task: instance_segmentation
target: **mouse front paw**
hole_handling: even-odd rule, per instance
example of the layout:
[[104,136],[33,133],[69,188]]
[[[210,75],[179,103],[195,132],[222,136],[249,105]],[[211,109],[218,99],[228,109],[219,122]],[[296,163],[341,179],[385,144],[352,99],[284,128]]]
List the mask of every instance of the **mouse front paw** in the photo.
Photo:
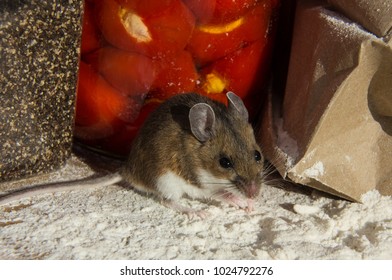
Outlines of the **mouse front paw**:
[[247,212],[249,213],[253,211],[254,209],[254,200],[252,199],[245,199],[238,196],[232,193],[224,191],[224,192],[221,193],[218,200],[224,201],[225,202],[237,208],[238,209],[243,209]]

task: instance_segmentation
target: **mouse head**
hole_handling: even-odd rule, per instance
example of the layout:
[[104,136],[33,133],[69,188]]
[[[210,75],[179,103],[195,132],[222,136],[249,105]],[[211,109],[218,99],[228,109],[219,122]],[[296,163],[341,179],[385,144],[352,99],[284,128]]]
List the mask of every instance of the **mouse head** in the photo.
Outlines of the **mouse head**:
[[220,104],[214,104],[217,106],[212,106],[206,103],[199,103],[193,106],[189,112],[190,127],[193,135],[199,143],[198,148],[196,152],[199,156],[197,160],[197,165],[200,169],[200,180],[202,185],[217,188],[217,186],[224,188],[233,193],[239,192],[249,198],[253,198],[258,195],[262,183],[263,165],[264,160],[260,148],[255,140],[254,133],[252,128],[248,121],[249,116],[246,108],[240,97],[231,92],[227,92],[228,103],[228,107]]

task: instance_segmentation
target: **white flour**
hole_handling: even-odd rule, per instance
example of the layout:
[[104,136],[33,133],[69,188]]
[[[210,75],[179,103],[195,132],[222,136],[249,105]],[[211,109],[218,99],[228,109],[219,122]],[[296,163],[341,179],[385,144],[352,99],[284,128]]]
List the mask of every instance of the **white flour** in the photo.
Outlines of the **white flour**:
[[303,172],[302,176],[312,178],[318,178],[323,176],[324,174],[324,166],[322,162],[318,161],[313,166],[308,169],[307,169]]
[[277,133],[277,145],[285,154],[287,158],[286,167],[287,170],[291,169],[294,166],[299,154],[297,143],[297,141],[290,136],[288,132],[284,130],[283,125],[283,119],[279,118],[280,119],[276,119],[276,124],[275,122]]
[[[164,207],[154,200],[118,186],[111,186],[104,189],[94,189],[63,193],[44,195],[0,207],[0,258],[7,259],[194,259],[392,259],[392,198],[380,196],[376,191],[365,194],[363,205],[326,197],[318,192],[293,188],[280,188],[264,185],[262,195],[255,205],[255,211],[249,214],[229,206],[216,203],[206,204],[184,199],[183,203],[196,208],[205,208],[212,214],[206,220],[190,220],[185,216]],[[50,178],[56,178],[60,176],[64,179],[79,177],[90,172],[85,166],[75,160]]]

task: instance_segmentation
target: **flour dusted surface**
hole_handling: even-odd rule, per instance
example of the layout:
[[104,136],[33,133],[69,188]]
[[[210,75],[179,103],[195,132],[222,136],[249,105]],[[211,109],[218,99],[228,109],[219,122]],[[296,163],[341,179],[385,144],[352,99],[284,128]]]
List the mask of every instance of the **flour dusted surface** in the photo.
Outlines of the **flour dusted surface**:
[[[392,198],[380,196],[376,191],[365,194],[362,204],[326,197],[317,191],[305,191],[295,187],[282,187],[264,186],[261,197],[255,204],[255,211],[249,214],[233,207],[213,202],[207,204],[183,199],[182,203],[190,207],[208,210],[211,216],[203,220],[198,219],[192,220],[165,207],[152,198],[141,195],[132,190],[117,186],[111,186],[104,189],[93,189],[64,193],[44,195],[0,207],[0,258],[7,259],[188,259],[392,259]],[[61,171],[63,179],[74,178],[79,169],[89,173],[85,166],[68,166]]]

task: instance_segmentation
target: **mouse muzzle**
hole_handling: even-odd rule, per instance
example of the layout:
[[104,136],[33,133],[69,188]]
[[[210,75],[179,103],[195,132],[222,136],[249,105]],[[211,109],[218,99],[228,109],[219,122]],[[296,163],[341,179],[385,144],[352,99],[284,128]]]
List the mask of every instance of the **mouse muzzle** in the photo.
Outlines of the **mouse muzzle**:
[[239,176],[238,176],[235,181],[236,183],[235,182],[236,185],[246,197],[252,199],[258,196],[258,195],[260,191],[261,184],[256,181],[258,180],[246,180]]
[[246,197],[253,199],[254,198],[258,196],[260,189],[260,185],[255,182],[256,181],[251,181],[244,189]]

